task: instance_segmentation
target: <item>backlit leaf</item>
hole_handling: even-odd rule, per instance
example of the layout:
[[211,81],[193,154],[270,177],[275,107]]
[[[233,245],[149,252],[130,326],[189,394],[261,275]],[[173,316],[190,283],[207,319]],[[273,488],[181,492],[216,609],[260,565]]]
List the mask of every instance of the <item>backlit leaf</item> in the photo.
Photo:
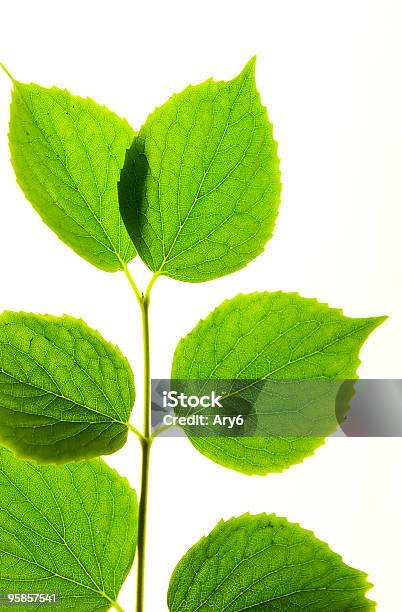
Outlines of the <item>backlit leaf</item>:
[[188,551],[178,564],[172,576],[168,593],[168,607],[170,612],[287,612],[305,610],[311,612],[349,612],[353,610],[375,610],[375,603],[366,598],[365,593],[372,585],[367,582],[367,575],[346,565],[338,555],[310,532],[273,515],[262,514],[255,516],[245,515],[219,523],[209,535],[203,538]]
[[81,256],[102,270],[116,271],[135,256],[135,249],[122,221],[119,210],[117,184],[126,153],[134,138],[134,132],[125,120],[88,98],[84,99],[54,87],[47,89],[35,84],[25,84],[13,80],[9,138],[12,162],[18,182],[25,195],[48,226],[68,245]]
[[45,463],[58,463],[112,453],[124,445],[127,438],[129,417],[133,406],[135,393],[132,371],[127,361],[116,347],[105,341],[100,334],[86,325],[83,321],[66,316],[58,317],[25,313],[4,312],[0,317],[0,441],[19,455]]
[[19,605],[15,607],[22,612],[47,609],[63,612],[105,612],[111,608],[132,565],[136,548],[138,515],[136,495],[127,482],[100,459],[61,466],[38,466],[30,462],[18,460],[8,450],[0,449],[0,593],[48,593],[58,595],[58,603],[51,605]]
[[194,282],[206,281],[239,270],[261,253],[272,234],[279,204],[281,188],[277,147],[267,114],[256,88],[253,58],[236,78],[227,82],[210,80],[195,86],[190,86],[180,93],[172,96],[166,103],[151,114],[141,129],[127,156],[119,187],[119,194],[122,213],[139,254],[151,270],[183,281]]
[[[345,317],[341,310],[331,308],[312,299],[303,298],[296,294],[264,292],[238,296],[224,302],[179,342],[173,360],[171,378],[193,380],[233,379],[257,381],[296,381],[306,379],[338,379],[341,385],[344,380],[354,379],[360,362],[358,357],[361,346],[372,331],[383,321],[384,317],[363,318],[359,319]],[[190,437],[191,442],[200,452],[220,464],[247,474],[263,474],[280,471],[310,455],[325,440],[321,437],[284,436],[260,437]],[[258,395],[253,401],[257,403],[262,399]],[[322,419],[322,410],[316,414]]]

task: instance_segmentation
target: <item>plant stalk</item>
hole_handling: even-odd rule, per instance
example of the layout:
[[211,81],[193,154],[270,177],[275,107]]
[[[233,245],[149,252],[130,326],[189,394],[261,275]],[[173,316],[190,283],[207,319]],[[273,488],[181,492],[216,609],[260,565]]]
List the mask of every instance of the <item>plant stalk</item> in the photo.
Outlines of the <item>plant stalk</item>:
[[136,434],[141,444],[142,456],[141,479],[138,524],[137,549],[137,573],[136,596],[136,612],[144,612],[145,573],[148,494],[150,459],[150,452],[153,439],[151,431],[151,385],[150,352],[149,308],[151,290],[159,275],[158,271],[153,275],[144,293],[140,292],[126,264],[122,261],[122,268],[140,306],[142,321],[143,349],[143,391],[144,395],[143,408],[143,429],[142,433],[129,424],[129,429]]
[[147,515],[149,474],[150,460],[150,451],[152,442],[150,416],[151,394],[150,357],[149,318],[149,291],[142,297],[140,305],[141,306],[143,339],[144,369],[144,373],[143,436],[141,440],[142,458],[141,481],[141,490],[139,508],[139,512],[137,554],[137,580],[136,603],[136,612],[144,612],[145,571]]
[[148,500],[149,467],[150,463],[150,450],[151,442],[148,440],[143,440],[141,444],[142,448],[142,461],[141,484],[141,493],[139,507],[138,532],[137,553],[137,576],[136,599],[136,612],[144,612],[145,571],[146,551],[147,510]]

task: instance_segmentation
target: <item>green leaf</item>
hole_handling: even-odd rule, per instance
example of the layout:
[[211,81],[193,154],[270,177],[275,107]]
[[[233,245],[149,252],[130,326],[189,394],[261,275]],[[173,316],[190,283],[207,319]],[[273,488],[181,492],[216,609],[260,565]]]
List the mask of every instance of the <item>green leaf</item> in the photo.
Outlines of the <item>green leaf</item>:
[[277,147],[265,108],[256,89],[254,71],[256,59],[252,59],[237,77],[228,82],[210,80],[172,96],[166,103],[151,114],[141,129],[128,154],[119,185],[119,194],[122,213],[140,256],[152,271],[188,282],[201,282],[225,275],[240,269],[262,252],[265,244],[271,238],[279,204],[281,187]]
[[117,348],[104,340],[100,334],[86,325],[83,321],[66,316],[58,317],[25,313],[4,312],[0,317],[0,440],[19,455],[45,463],[58,463],[113,453],[124,445],[127,437],[129,418],[135,398],[133,374],[127,361]]
[[100,269],[113,272],[120,269],[135,256],[136,252],[120,216],[117,188],[117,183],[127,150],[133,141],[134,132],[125,120],[88,98],[84,99],[53,87],[48,90],[35,84],[24,84],[13,80],[9,140],[12,162],[18,182],[25,195],[46,224],[69,246],[82,257]]
[[[298,295],[279,292],[271,293],[266,292],[238,296],[223,303],[179,342],[173,360],[171,378],[189,380],[237,379],[254,381],[320,379],[339,379],[340,385],[345,380],[356,378],[356,371],[360,362],[358,356],[361,347],[368,336],[386,317],[379,317],[358,319],[345,317],[341,310],[331,308],[312,299],[303,298]],[[309,456],[325,440],[321,437],[307,437],[303,435],[294,437],[207,437],[189,436],[192,443],[201,453],[223,466],[248,474],[262,474],[281,471]]]
[[275,515],[262,514],[255,516],[245,515],[219,523],[209,535],[203,538],[188,551],[178,564],[172,576],[168,593],[168,607],[170,612],[256,612],[305,610],[309,612],[348,612],[352,610],[375,610],[375,603],[366,598],[365,594],[372,585],[366,581],[367,575],[346,565],[338,555],[310,532]]
[[310,440],[314,438],[323,438],[335,432],[344,420],[349,408],[354,392],[355,381],[349,380],[321,378],[289,380],[259,379],[211,379],[205,380],[170,380],[170,389],[175,391],[177,396],[194,397],[219,397],[219,405],[211,404],[205,407],[189,407],[186,401],[184,407],[180,403],[174,410],[174,416],[184,421],[182,428],[189,437],[241,437],[280,438],[280,443],[277,447],[276,459],[281,461],[279,451],[281,447],[287,450],[289,439],[294,446],[294,439],[298,439],[297,446],[304,453],[310,446],[314,449],[320,440]]
[[[32,463],[15,459],[9,451],[0,448],[0,513],[1,519],[0,542],[0,592],[5,593],[59,593],[59,603],[49,608],[63,612],[101,612],[111,608],[132,565],[136,547],[138,515],[136,495],[127,482],[101,460],[95,460],[58,467],[50,466],[38,466]],[[17,608],[22,612],[42,609],[42,606],[22,605]]]

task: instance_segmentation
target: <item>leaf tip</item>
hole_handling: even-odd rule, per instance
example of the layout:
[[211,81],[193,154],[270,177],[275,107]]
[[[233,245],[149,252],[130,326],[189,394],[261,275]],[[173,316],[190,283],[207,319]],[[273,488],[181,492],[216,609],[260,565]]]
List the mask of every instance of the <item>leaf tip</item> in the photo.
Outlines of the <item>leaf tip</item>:
[[257,57],[257,56],[258,55],[254,54],[247,63],[245,67],[245,69],[247,69],[251,72],[255,72]]
[[374,331],[387,320],[389,319],[389,315],[385,315],[381,316],[371,317],[366,321],[369,323],[368,328],[368,334],[366,335],[369,335]]
[[257,56],[255,54],[245,65],[239,76],[243,78],[245,78],[249,77],[253,79],[255,79],[255,75],[256,67]]

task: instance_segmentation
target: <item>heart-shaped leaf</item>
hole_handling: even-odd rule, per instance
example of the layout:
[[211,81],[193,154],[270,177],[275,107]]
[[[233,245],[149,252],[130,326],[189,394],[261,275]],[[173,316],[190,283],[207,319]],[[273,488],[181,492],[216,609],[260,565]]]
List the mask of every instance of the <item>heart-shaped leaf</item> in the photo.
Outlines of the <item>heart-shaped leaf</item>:
[[119,349],[104,340],[100,334],[86,325],[83,321],[66,316],[58,317],[25,313],[4,312],[0,317],[0,440],[21,456],[34,459],[44,463],[58,463],[113,453],[125,444],[128,431],[128,420],[133,406],[135,394],[132,370]]
[[353,610],[375,610],[375,603],[366,598],[365,594],[372,585],[368,583],[366,574],[348,566],[324,543],[298,525],[272,515],[261,514],[256,516],[245,515],[219,523],[209,535],[203,538],[188,551],[178,564],[172,576],[168,593],[168,607],[170,612],[272,612],[304,610],[311,612],[349,612]]
[[[265,381],[298,381],[306,379],[323,379],[338,380],[340,388],[345,380],[356,378],[356,371],[360,362],[358,357],[361,346],[371,332],[383,321],[384,317],[363,318],[359,319],[345,317],[341,311],[295,294],[265,292],[238,296],[223,303],[179,342],[174,356],[171,378],[191,381],[236,380],[249,380],[258,385]],[[311,454],[325,439],[316,433],[309,437],[302,428],[302,435],[280,435],[281,421],[286,414],[286,405],[282,412],[275,402],[276,421],[271,419],[270,424],[276,435],[263,437],[261,430],[256,437],[215,437],[189,436],[192,443],[199,451],[221,465],[248,474],[262,474],[281,471]],[[331,421],[336,428],[335,399],[339,388],[329,383],[329,392],[333,393],[333,401],[320,407],[317,403],[322,389],[320,385],[314,388],[317,396],[305,403],[310,421],[315,418],[310,408],[317,408],[316,419],[324,419],[323,409],[328,405],[327,426],[331,430]],[[266,399],[261,391],[252,396],[249,390],[247,400],[253,402],[255,412],[269,412],[262,404]],[[293,422],[297,431],[298,419],[300,415],[295,416]],[[268,395],[276,387],[268,385]]]
[[149,116],[128,153],[119,186],[119,194],[122,213],[139,254],[151,270],[183,281],[194,282],[205,281],[231,273],[243,267],[263,251],[264,246],[272,235],[279,204],[281,187],[277,147],[265,108],[256,89],[253,58],[236,78],[228,82],[209,80],[175,95]]
[[9,138],[12,162],[18,182],[26,197],[41,216],[44,222],[69,246],[78,254],[100,269],[107,271],[117,271],[135,256],[136,251],[121,219],[118,200],[117,184],[126,153],[134,138],[134,132],[125,120],[88,98],[84,99],[54,87],[47,89],[35,84],[25,84],[13,80]]
[[[132,565],[136,547],[138,515],[136,495],[127,482],[101,460],[76,463],[60,467],[36,465],[32,463],[15,459],[9,451],[0,448],[0,592],[5,593],[43,593],[56,596],[56,603],[49,607],[64,612],[105,612],[115,605],[119,591]],[[25,611],[43,609],[39,603],[17,607]]]

